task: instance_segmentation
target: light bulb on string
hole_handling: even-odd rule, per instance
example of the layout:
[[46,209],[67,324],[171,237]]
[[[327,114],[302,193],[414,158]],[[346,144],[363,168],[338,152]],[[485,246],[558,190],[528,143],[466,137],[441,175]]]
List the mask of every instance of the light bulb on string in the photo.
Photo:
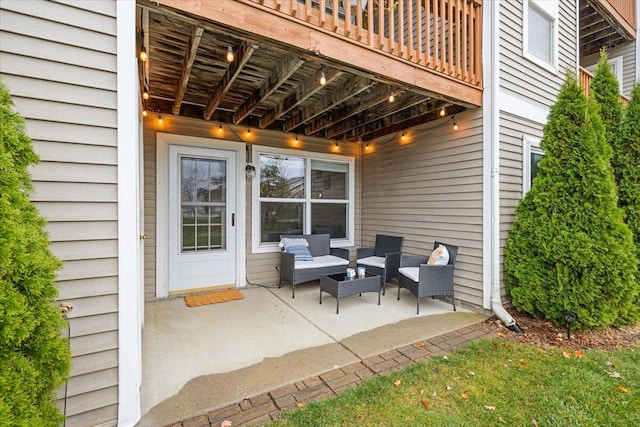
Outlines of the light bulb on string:
[[452,116],[453,126],[453,130],[456,131],[457,131],[459,127],[458,126],[455,120],[455,116]]
[[326,85],[327,82],[325,73],[323,72],[325,71],[321,71],[320,74],[320,78],[319,82],[322,86]]
[[440,114],[441,117],[445,116],[446,113],[444,105],[441,109]]
[[233,47],[230,45],[228,45],[227,50],[226,56],[226,60],[229,62],[233,62],[235,58],[235,53],[234,55]]

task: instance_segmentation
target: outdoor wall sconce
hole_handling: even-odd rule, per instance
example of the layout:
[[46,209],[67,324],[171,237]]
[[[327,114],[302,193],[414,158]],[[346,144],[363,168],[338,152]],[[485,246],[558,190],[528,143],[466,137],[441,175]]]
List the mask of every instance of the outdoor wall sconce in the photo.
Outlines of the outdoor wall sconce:
[[570,334],[571,332],[571,327],[572,323],[576,321],[578,316],[575,312],[567,310],[563,312],[565,319],[567,323],[567,337],[569,341],[571,338]]
[[252,164],[247,164],[245,169],[247,178],[252,179],[256,176],[256,171],[255,166],[251,165]]

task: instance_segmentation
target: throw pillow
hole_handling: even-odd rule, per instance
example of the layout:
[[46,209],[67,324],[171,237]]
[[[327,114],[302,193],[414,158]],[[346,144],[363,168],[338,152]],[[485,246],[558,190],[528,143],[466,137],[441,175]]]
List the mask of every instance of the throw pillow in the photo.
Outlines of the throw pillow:
[[302,238],[282,238],[279,244],[279,247],[285,249],[289,246],[301,246],[308,247],[308,242],[306,239]]
[[285,252],[290,253],[294,255],[294,261],[313,261],[313,258],[309,251],[308,247],[301,245],[295,245],[293,246],[289,246],[285,248]]
[[440,245],[435,249],[434,249],[429,258],[428,263],[430,265],[447,265],[449,261],[449,253],[445,245]]

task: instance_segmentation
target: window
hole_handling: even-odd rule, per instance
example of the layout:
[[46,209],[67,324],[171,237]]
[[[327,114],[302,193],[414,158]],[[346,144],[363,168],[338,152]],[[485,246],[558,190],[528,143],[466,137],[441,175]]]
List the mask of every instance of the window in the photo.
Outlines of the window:
[[537,175],[539,171],[539,163],[545,153],[540,147],[540,139],[524,136],[523,141],[523,197],[531,188],[533,180]]
[[276,250],[281,234],[329,233],[334,246],[353,246],[354,188],[354,159],[341,156],[303,153],[297,150],[283,150],[266,148],[254,148],[253,156],[257,163],[257,174],[253,183],[253,252],[267,252]]
[[557,2],[552,1],[534,0],[529,0],[524,3],[523,55],[534,62],[551,71],[556,72],[557,64]]

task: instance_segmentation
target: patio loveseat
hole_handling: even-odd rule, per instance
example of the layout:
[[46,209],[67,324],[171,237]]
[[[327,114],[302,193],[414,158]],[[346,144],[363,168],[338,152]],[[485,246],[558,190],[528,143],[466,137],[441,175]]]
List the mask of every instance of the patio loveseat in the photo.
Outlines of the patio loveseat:
[[[310,234],[308,235],[281,235],[281,244],[282,250],[281,255],[279,288],[283,286],[285,280],[292,284],[292,298],[295,298],[295,285],[306,282],[318,280],[324,275],[345,272],[349,264],[349,250],[342,248],[330,248],[330,234]],[[307,242],[306,247],[312,259],[310,261],[308,255],[293,252],[300,248],[301,238]],[[293,246],[287,247],[286,242],[293,242]]]

